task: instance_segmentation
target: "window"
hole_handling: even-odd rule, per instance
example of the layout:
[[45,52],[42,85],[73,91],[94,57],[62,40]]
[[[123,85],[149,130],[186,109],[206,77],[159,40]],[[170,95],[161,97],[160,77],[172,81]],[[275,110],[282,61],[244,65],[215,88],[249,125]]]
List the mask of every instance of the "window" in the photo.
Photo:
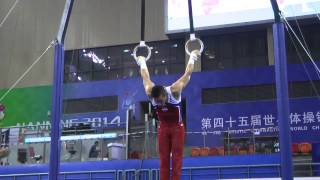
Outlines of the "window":
[[[264,84],[262,85],[244,86],[230,87],[212,88],[208,88],[202,89],[202,104],[230,103],[235,102],[255,101],[266,100],[271,100],[276,98],[276,89],[275,84]],[[310,81],[294,82],[289,82],[289,97],[294,98],[309,97],[318,96],[320,92],[320,81],[319,80],[315,81],[312,81],[312,84]]]
[[318,96],[320,91],[320,82],[319,80],[317,81],[312,81],[312,84],[310,81],[294,82],[289,83],[289,93],[290,97],[295,98],[303,97],[307,97]]
[[316,80],[318,81],[312,81],[311,85],[310,83],[311,92],[311,96],[319,96],[320,94],[320,80]]
[[231,34],[202,37],[205,45],[204,56],[202,56],[202,70],[218,70],[239,68],[248,67],[267,66],[268,64],[267,38],[267,34],[265,30],[260,31],[244,32]]
[[[86,49],[65,51],[65,77],[64,79],[65,83],[70,83],[88,81],[108,80],[117,79],[125,79],[139,76],[139,68],[132,56],[132,52],[136,44],[132,44],[128,45],[123,45],[117,46]],[[152,55],[148,63],[149,70],[151,75],[163,75],[181,73],[184,71],[185,65],[184,42],[182,38],[177,40],[171,40],[155,42],[149,42],[148,44],[152,49]],[[143,51],[138,53],[144,53]]]
[[265,85],[261,85],[255,86],[255,92],[259,92],[255,94],[256,98],[256,99],[260,100],[264,100],[273,99],[276,97],[276,88],[274,84],[263,84]]
[[275,94],[275,88],[273,84],[267,84],[265,85],[243,86],[233,87],[211,88],[203,89],[202,92],[202,104],[207,104],[224,103],[237,102],[250,101],[265,100],[274,99],[276,95]]
[[104,97],[86,98],[78,99],[74,99],[64,100],[63,105],[63,109],[65,114],[69,114],[84,113],[93,112],[112,111],[117,111],[118,109],[118,96],[106,96]]
[[[300,30],[296,27],[292,27],[302,41],[302,43],[306,42],[306,43],[305,47],[310,50],[311,55],[315,61],[320,61],[320,35],[319,33],[320,29],[320,25],[316,25],[312,24],[314,25],[302,25],[300,26]],[[311,62],[309,58],[292,33],[291,34],[291,38],[289,34],[290,33],[286,33],[286,37],[287,57],[288,63],[292,64],[299,63],[307,63]],[[301,29],[304,39],[302,37],[300,33]]]

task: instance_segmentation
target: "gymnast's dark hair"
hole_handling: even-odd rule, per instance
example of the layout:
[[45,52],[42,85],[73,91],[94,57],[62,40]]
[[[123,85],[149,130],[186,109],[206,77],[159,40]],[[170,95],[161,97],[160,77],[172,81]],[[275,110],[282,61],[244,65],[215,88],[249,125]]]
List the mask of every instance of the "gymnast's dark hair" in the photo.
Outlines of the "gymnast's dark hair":
[[157,98],[161,95],[165,95],[166,92],[164,86],[158,85],[156,85],[152,88],[151,93],[151,97],[153,98]]

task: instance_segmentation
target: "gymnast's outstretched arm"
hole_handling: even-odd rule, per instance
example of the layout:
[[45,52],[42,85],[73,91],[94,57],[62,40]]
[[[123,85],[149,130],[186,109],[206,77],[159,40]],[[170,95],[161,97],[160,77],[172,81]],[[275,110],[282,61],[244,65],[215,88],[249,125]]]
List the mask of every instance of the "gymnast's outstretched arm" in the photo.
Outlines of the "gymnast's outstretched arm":
[[140,73],[143,80],[143,84],[145,89],[146,94],[147,94],[149,98],[151,93],[152,88],[154,85],[155,84],[151,81],[147,65],[146,66],[146,62],[145,57],[139,56],[137,62],[140,67]]
[[179,97],[183,89],[186,87],[190,80],[192,72],[193,72],[194,68],[194,62],[198,60],[200,57],[200,52],[199,50],[195,50],[191,52],[190,56],[185,72],[182,77],[175,82],[171,85],[171,90],[173,94],[177,97]]

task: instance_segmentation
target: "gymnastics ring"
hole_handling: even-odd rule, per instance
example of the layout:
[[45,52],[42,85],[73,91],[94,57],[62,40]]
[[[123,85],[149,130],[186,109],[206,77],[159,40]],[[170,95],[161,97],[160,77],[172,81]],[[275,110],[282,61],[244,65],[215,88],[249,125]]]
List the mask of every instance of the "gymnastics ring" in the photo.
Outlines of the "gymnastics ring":
[[140,41],[140,44],[139,44],[135,47],[133,51],[133,55],[135,60],[138,61],[137,52],[139,48],[146,48],[148,50],[148,54],[145,60],[146,61],[148,61],[150,59],[151,55],[151,49],[147,44],[146,46],[145,41]]
[[190,34],[190,39],[186,42],[185,46],[185,50],[188,55],[192,54],[191,53],[188,48],[189,48],[189,43],[195,41],[197,41],[200,45],[200,53],[202,53],[204,49],[204,45],[202,41],[198,38],[195,37],[195,34]]

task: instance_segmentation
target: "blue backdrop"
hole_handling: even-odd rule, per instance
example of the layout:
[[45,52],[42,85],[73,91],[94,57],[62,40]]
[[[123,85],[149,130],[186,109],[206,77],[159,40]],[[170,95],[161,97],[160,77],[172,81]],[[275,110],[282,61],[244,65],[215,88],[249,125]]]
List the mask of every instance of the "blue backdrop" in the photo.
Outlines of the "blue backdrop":
[[[184,91],[183,96],[186,100],[186,111],[187,131],[205,132],[210,132],[208,143],[212,145],[222,145],[222,140],[223,132],[228,130],[230,134],[237,136],[246,135],[254,129],[261,135],[272,134],[278,133],[277,122],[281,120],[276,118],[277,114],[276,104],[274,100],[266,101],[257,101],[236,103],[214,104],[207,104],[205,105],[201,103],[201,92],[203,88],[230,87],[237,86],[267,84],[274,83],[274,66],[254,68],[247,68],[235,70],[230,70],[206,72],[195,72],[192,76],[190,83]],[[118,110],[114,112],[91,113],[74,115],[67,115],[63,118],[72,121],[87,121],[96,122],[94,126],[103,126],[125,128],[126,108],[131,105],[135,105],[135,115],[138,120],[140,118],[139,101],[147,101],[141,78],[133,78],[131,79],[101,81],[66,84],[65,87],[64,99],[73,99],[115,95],[119,96],[119,103]],[[290,117],[293,141],[295,142],[308,141],[317,142],[320,134],[320,102],[318,97],[308,97],[304,98],[290,99]],[[289,81],[308,81],[308,76],[301,65],[288,65]],[[156,84],[169,85],[179,78],[180,75],[168,75],[166,76],[155,76],[151,78]],[[199,141],[200,135],[194,135],[187,138],[187,144],[192,145],[200,145],[203,141]],[[307,64],[311,78],[316,80],[317,76],[311,64]]]

